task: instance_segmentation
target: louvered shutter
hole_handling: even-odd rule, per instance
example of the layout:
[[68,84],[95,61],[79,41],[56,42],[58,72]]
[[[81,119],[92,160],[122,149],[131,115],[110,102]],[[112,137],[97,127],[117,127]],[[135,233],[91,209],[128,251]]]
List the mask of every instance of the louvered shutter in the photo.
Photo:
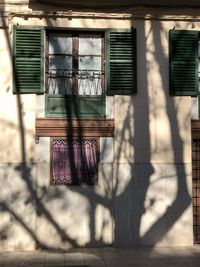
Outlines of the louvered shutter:
[[169,57],[170,62],[169,66],[170,82],[170,94],[178,96],[196,96],[198,91],[198,35],[199,35],[198,31],[174,30],[170,30],[169,33],[170,50]]
[[31,28],[19,27],[15,26],[13,30],[14,38],[13,37],[14,42],[13,77],[13,93],[43,93],[44,89],[44,28]]
[[107,95],[113,95],[117,94],[122,95],[128,95],[137,92],[136,83],[137,78],[136,65],[136,29],[109,29],[107,32],[107,36],[106,40],[107,44],[106,54],[107,64],[106,78],[107,84]]

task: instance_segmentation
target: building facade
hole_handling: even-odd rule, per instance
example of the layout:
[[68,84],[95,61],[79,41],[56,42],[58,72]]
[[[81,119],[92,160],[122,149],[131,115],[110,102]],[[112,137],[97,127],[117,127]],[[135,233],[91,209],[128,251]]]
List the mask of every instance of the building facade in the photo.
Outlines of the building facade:
[[[199,182],[194,174],[198,172],[198,84],[200,9],[199,1],[190,1],[190,7],[183,1],[179,7],[172,1],[165,6],[159,1],[103,1],[99,4],[88,1],[60,1],[1,1],[0,41],[0,130],[0,179],[1,183],[0,204],[0,250],[67,249],[73,247],[89,247],[112,246],[118,247],[143,246],[173,246],[192,245],[199,242],[198,190],[194,191]],[[196,136],[192,143],[192,122]]]

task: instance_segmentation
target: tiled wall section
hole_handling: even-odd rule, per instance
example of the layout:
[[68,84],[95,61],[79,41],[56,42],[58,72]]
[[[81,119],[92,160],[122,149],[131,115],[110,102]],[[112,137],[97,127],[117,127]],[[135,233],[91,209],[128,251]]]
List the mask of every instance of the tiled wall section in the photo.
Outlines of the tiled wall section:
[[191,179],[191,168],[190,164],[179,164],[175,165],[171,164],[115,164],[113,188],[114,216],[114,244],[118,246],[149,245],[165,246],[172,245],[180,246],[185,245],[192,245],[193,241],[192,226]]
[[36,226],[36,170],[36,164],[28,164],[23,163],[15,164],[8,163],[10,164],[0,164],[0,182],[1,186],[0,203],[0,250],[8,251],[13,250],[31,250],[35,249],[35,244],[37,240],[35,228]]

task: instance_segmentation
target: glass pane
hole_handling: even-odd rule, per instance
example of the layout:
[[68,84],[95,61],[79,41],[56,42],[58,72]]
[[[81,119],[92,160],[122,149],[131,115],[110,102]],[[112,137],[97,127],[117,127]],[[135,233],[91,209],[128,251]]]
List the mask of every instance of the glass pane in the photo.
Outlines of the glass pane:
[[97,72],[89,71],[79,71],[78,82],[78,94],[81,95],[102,95],[102,80],[103,76],[102,76],[101,72],[95,71]]
[[79,37],[79,55],[101,55],[102,47],[101,39],[101,35],[99,34],[80,34]]
[[72,38],[70,34],[58,33],[53,33],[49,34],[49,53],[52,54],[72,54]]
[[64,94],[71,95],[72,93],[72,79],[70,78],[65,78],[61,77],[63,78],[49,78],[48,81],[48,90],[49,94]]
[[54,56],[49,56],[49,67],[50,71],[52,69],[64,69],[71,70],[72,68],[72,56],[63,56],[65,55],[60,56],[56,56],[52,55]]
[[79,56],[79,70],[101,70],[101,57],[85,56]]

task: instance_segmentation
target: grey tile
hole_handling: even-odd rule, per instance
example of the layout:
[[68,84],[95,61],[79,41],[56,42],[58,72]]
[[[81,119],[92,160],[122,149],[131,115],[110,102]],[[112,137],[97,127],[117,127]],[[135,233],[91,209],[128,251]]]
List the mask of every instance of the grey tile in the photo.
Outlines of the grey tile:
[[65,253],[64,256],[64,265],[66,266],[71,264],[72,265],[84,265],[85,263],[85,262],[82,251],[78,251],[77,253],[74,249],[74,252]]
[[24,266],[23,263],[15,262],[8,262],[10,263],[6,263],[2,266],[7,267],[20,267]]
[[105,266],[105,261],[103,257],[103,255],[101,251],[96,249],[83,249],[83,256],[86,264],[97,266],[97,265],[100,266]]
[[200,266],[200,259],[190,259],[185,262],[187,262],[187,266],[189,267],[193,267]]
[[163,263],[162,261],[162,263],[160,262],[154,263],[156,262],[150,262],[145,266],[150,267],[159,267],[157,266],[162,267],[170,267],[167,263]]

